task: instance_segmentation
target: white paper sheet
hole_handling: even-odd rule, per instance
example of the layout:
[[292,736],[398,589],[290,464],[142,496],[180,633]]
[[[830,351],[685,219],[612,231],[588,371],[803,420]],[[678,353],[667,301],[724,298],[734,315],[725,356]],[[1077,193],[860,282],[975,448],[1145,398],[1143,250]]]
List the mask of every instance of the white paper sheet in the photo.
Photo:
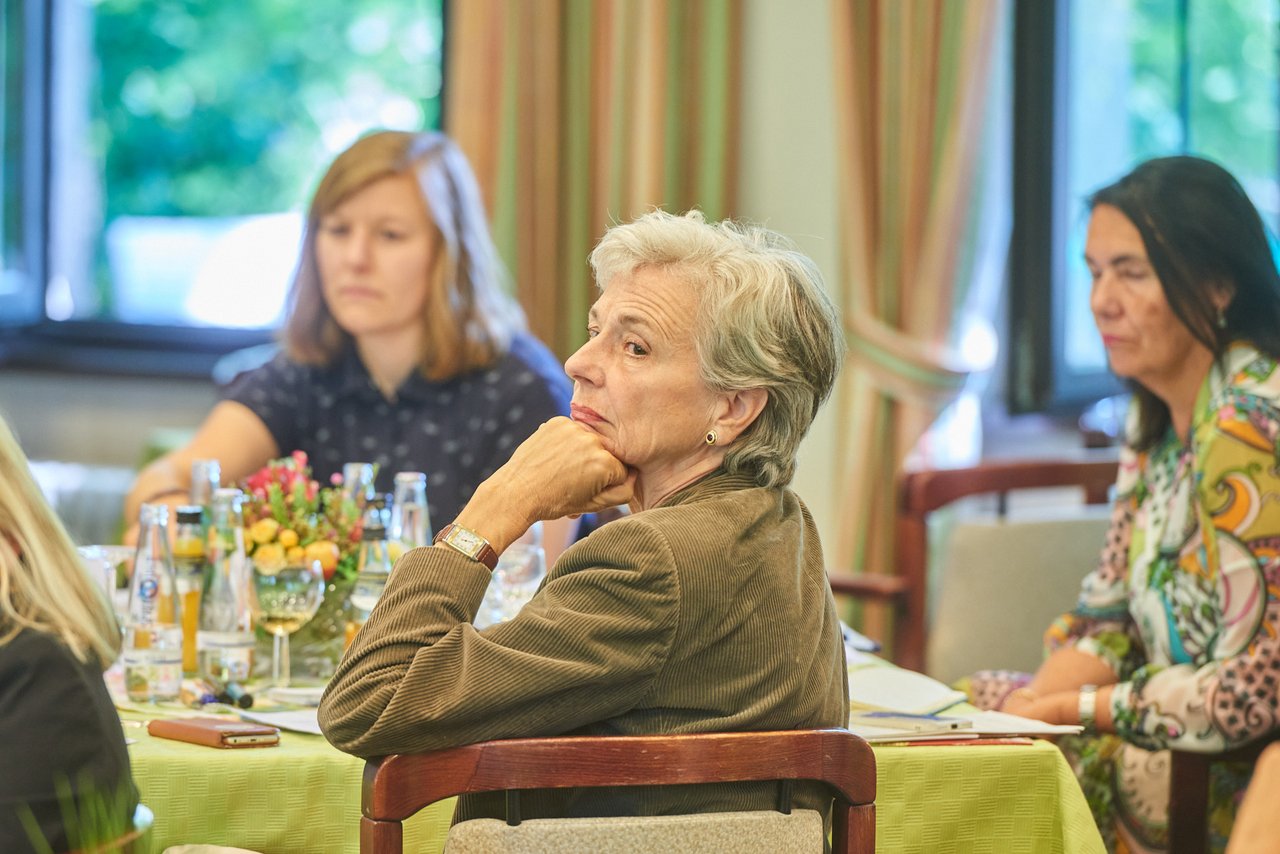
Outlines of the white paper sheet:
[[241,719],[274,726],[286,730],[318,735],[322,734],[317,718],[317,711],[313,708],[271,712],[257,712],[246,710],[241,710],[237,713]]
[[849,673],[850,706],[854,709],[880,709],[922,714],[938,713],[967,698],[965,694],[925,675],[912,671],[884,665],[850,666]]

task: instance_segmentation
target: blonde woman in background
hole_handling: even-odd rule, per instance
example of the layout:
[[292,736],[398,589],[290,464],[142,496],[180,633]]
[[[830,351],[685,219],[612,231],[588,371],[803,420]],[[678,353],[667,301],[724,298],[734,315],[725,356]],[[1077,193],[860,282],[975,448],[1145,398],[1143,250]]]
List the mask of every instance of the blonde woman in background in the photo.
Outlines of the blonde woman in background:
[[[454,518],[474,492],[544,420],[568,413],[570,385],[555,357],[526,331],[523,310],[505,290],[506,274],[492,241],[478,187],[463,153],[443,134],[382,131],[364,136],[336,158],[321,180],[309,208],[305,236],[280,339],[284,349],[269,363],[235,378],[189,444],[157,460],[142,471],[125,503],[125,518],[132,523],[142,502],[182,503],[189,490],[192,460],[207,458],[220,460],[223,484],[238,482],[274,458],[299,450],[306,451],[315,477],[324,484],[350,460],[378,464],[377,489],[388,493],[395,471],[420,470],[428,474],[428,510],[436,525]],[[547,530],[548,556],[553,558],[571,528],[567,520]]]
[[90,578],[68,536],[32,478],[25,457],[7,424],[0,418],[0,741],[0,852],[78,849],[119,835],[130,825],[137,801],[122,729],[101,675],[120,652],[120,631],[104,594]]

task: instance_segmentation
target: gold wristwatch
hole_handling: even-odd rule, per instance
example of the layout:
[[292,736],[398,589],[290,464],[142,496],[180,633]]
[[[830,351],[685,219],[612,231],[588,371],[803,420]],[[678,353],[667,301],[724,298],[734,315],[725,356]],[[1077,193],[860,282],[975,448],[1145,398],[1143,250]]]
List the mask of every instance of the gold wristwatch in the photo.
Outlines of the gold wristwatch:
[[498,560],[498,555],[487,540],[476,533],[455,523],[451,523],[445,526],[434,538],[433,543],[443,543],[463,554],[483,564],[491,571],[495,570]]

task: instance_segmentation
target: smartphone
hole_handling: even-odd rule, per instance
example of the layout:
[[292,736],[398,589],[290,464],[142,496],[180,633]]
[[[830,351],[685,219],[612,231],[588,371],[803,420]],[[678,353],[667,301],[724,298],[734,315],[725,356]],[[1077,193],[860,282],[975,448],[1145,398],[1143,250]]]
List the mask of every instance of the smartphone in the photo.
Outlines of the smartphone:
[[225,735],[222,740],[223,744],[230,746],[235,745],[257,745],[274,744],[279,741],[279,733],[272,734],[232,735]]
[[190,718],[164,719],[151,720],[146,728],[149,735],[220,748],[267,747],[279,744],[280,737],[278,728],[239,720],[234,718],[194,717]]

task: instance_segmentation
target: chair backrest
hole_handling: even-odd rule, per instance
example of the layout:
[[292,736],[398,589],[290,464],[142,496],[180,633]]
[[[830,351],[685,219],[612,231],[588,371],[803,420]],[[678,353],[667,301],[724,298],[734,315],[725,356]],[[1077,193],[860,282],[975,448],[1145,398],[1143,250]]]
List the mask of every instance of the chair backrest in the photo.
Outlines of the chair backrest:
[[[1105,503],[1117,472],[1117,459],[1114,449],[1055,459],[994,461],[963,468],[903,472],[898,485],[894,567],[892,572],[871,573],[855,576],[830,576],[834,593],[892,605],[893,613],[891,660],[911,670],[924,671],[926,664],[927,622],[928,514],[961,498],[983,494],[1007,495],[1011,491],[1057,487],[1081,487],[1088,504]],[[1092,567],[1083,567],[1080,577]]]
[[1280,732],[1273,733],[1242,747],[1219,753],[1197,753],[1177,750],[1171,751],[1169,803],[1169,854],[1208,854],[1209,798],[1211,767],[1218,762],[1240,762],[1255,763],[1264,749],[1271,744],[1280,740]]
[[451,796],[482,792],[533,789],[775,781],[813,780],[825,784],[835,800],[832,816],[832,851],[836,854],[874,851],[875,759],[866,742],[843,728],[768,732],[715,733],[665,736],[597,736],[518,739],[486,742],[431,753],[395,755],[368,761],[364,774],[360,849],[363,854],[390,854],[402,851],[402,822],[427,805]]

